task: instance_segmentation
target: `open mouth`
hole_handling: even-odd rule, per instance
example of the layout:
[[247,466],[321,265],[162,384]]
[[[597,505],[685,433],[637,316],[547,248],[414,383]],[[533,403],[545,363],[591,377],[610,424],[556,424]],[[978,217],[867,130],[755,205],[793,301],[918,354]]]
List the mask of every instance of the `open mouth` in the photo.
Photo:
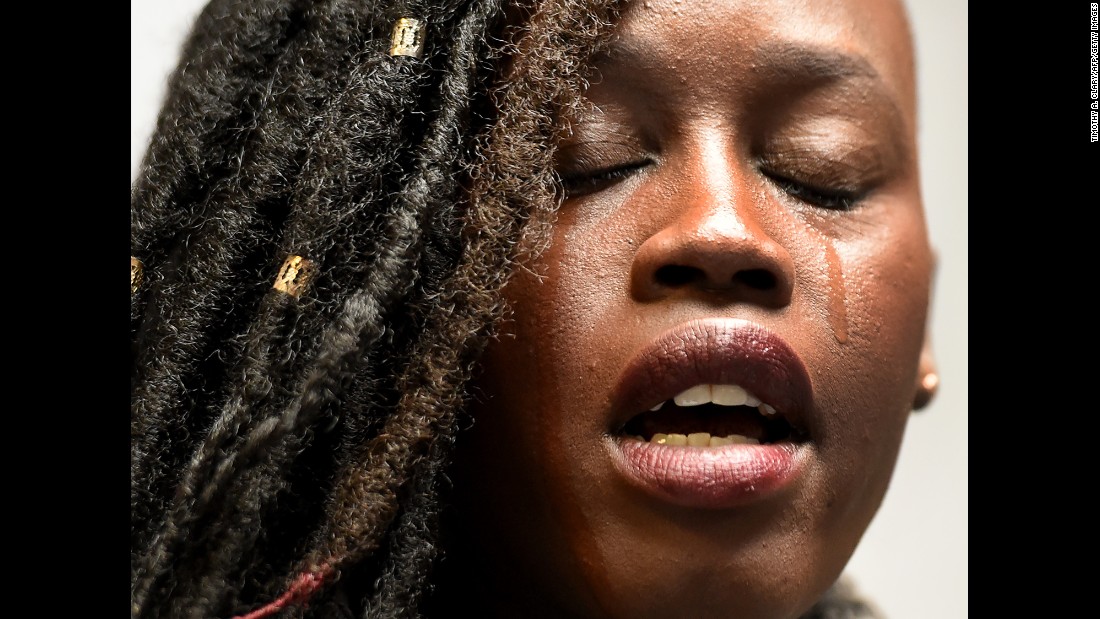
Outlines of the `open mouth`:
[[776,494],[798,482],[815,452],[811,429],[813,393],[808,372],[795,350],[779,335],[758,324],[741,319],[720,317],[686,322],[663,332],[636,352],[625,365],[610,397],[611,420],[606,442],[613,465],[629,484],[662,501],[691,508],[734,509]]
[[787,440],[798,440],[799,434],[782,413],[741,386],[734,384],[698,384],[683,391],[671,399],[659,403],[649,410],[634,416],[624,424],[618,434],[627,439],[672,446],[717,447],[736,444],[771,444]]

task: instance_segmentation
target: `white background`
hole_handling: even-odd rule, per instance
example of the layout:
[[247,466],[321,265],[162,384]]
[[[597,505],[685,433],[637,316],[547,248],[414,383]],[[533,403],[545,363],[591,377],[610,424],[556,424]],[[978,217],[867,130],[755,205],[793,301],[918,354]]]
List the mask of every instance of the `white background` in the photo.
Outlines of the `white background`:
[[[917,42],[921,116],[921,159],[924,197],[934,243],[940,259],[933,311],[933,339],[942,379],[940,392],[931,407],[912,416],[891,488],[882,507],[851,562],[848,570],[889,619],[960,619],[968,616],[968,33],[968,3],[955,0],[909,0],[910,12]],[[152,130],[168,73],[173,67],[185,32],[205,0],[131,0],[131,182]]]

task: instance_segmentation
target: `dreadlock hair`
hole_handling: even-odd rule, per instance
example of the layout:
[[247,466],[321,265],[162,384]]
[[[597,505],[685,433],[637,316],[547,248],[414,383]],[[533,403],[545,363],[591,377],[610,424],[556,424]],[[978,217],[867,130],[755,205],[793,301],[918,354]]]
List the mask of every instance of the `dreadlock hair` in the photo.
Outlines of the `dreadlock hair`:
[[[554,143],[584,87],[587,61],[608,39],[619,3],[584,0],[435,0],[392,4],[370,0],[213,0],[198,17],[183,50],[131,197],[131,254],[144,264],[144,281],[131,297],[131,617],[417,617],[431,591],[429,574],[437,558],[440,491],[480,352],[507,311],[500,292],[513,268],[541,250],[561,193],[552,170]],[[423,59],[389,55],[391,30],[405,16],[428,24]],[[279,265],[290,255],[305,257],[317,270],[300,296],[272,288]]]
[[[563,0],[508,7],[501,0],[448,0],[391,5],[360,0],[214,0],[200,15],[184,48],[138,179],[131,187],[131,254],[144,262],[144,282],[131,301],[131,612],[133,617],[212,617],[325,612],[326,587],[351,568],[363,587],[353,605],[370,616],[415,617],[435,553],[439,484],[476,360],[505,309],[499,292],[521,252],[536,250],[556,202],[552,142],[565,110],[577,100],[585,60],[608,34],[613,7]],[[401,16],[427,22],[426,53],[422,60],[388,54],[390,31]],[[318,272],[299,299],[271,287],[277,268],[287,255],[304,256]]]

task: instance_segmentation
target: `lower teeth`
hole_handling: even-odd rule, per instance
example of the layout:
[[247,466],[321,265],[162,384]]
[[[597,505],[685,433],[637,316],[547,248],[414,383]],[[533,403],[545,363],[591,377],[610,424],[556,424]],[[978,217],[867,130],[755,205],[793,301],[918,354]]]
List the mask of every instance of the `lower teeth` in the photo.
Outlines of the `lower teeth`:
[[[683,434],[673,433],[669,434],[657,433],[647,442],[658,444],[676,446],[687,446],[714,447],[735,444],[746,444],[755,445],[760,444],[759,440],[741,435],[735,434],[720,437],[712,436],[708,433],[701,433]],[[645,438],[635,437],[644,442]]]

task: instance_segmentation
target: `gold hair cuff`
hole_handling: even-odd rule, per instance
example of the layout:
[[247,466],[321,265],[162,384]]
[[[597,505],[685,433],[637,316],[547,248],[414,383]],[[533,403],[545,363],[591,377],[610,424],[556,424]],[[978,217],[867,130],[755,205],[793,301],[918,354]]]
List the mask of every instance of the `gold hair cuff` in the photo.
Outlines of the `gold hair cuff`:
[[423,57],[426,28],[426,23],[418,19],[410,18],[402,18],[397,20],[393,30],[390,51],[390,56],[408,56],[418,58]]
[[135,294],[142,284],[143,280],[143,263],[138,259],[132,256],[131,257],[131,295]]
[[297,298],[299,297],[311,280],[316,270],[316,266],[313,262],[298,255],[289,255],[280,269],[273,285],[275,289]]

